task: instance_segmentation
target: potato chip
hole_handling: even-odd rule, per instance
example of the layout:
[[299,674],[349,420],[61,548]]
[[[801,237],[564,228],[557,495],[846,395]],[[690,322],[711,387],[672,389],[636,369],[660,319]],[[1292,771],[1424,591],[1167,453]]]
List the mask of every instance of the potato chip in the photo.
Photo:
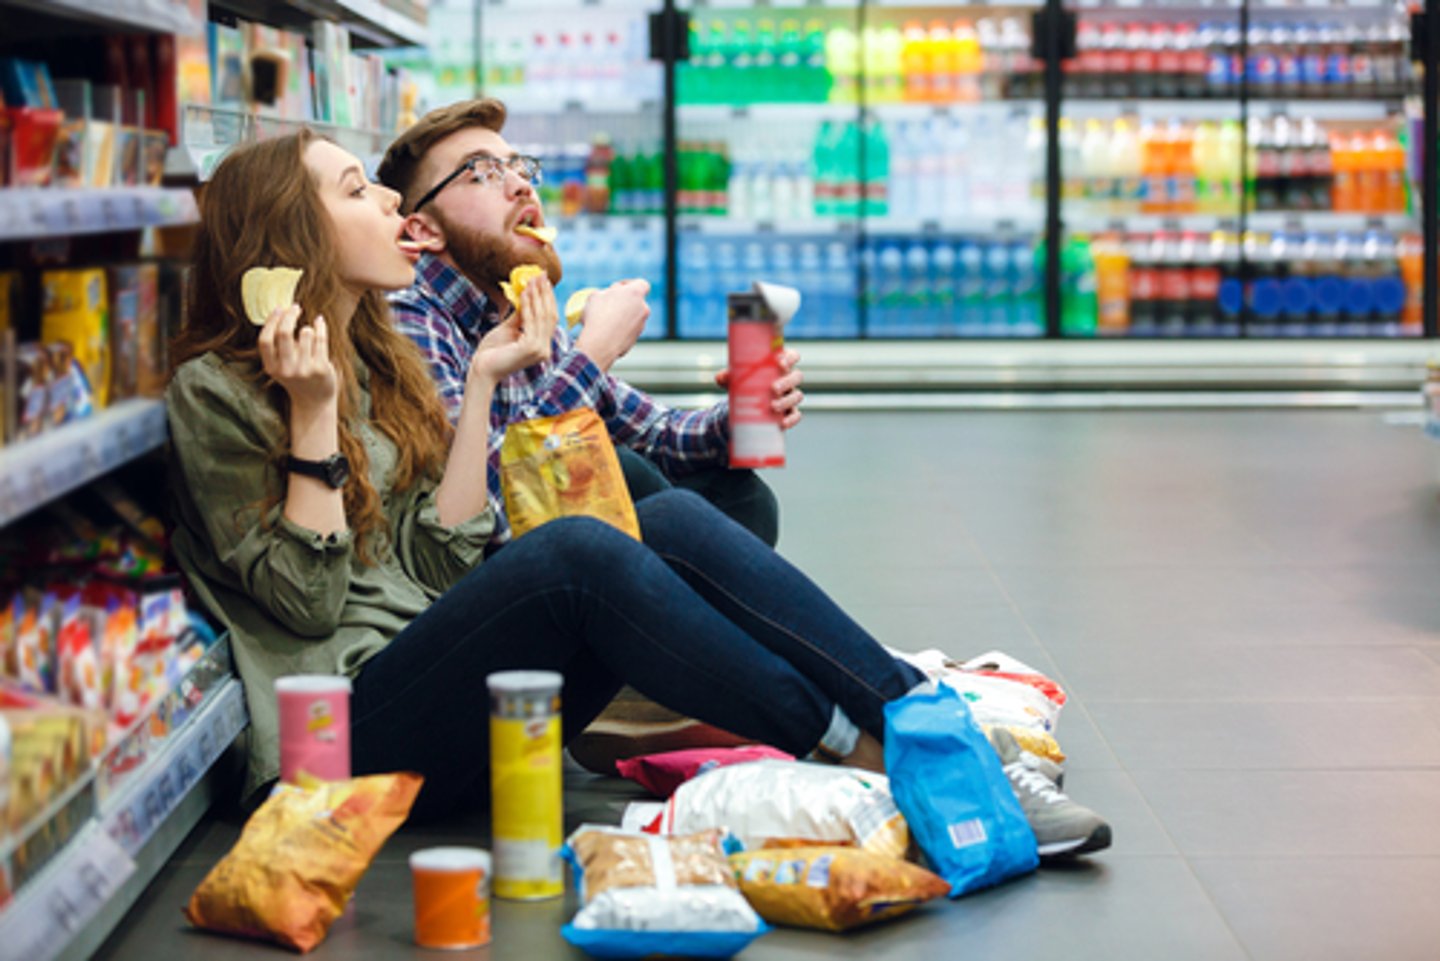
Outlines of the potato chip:
[[581,322],[584,310],[591,295],[597,292],[597,288],[586,287],[577,290],[569,296],[565,305],[564,314],[567,324],[572,325]]
[[530,281],[544,274],[543,268],[532,264],[522,264],[513,268],[508,281],[501,281],[500,286],[505,297],[518,310],[520,298]]
[[271,268],[257,267],[247,270],[242,277],[241,290],[243,307],[249,319],[257,326],[263,326],[275,310],[289,306],[294,303],[295,292],[304,273],[303,269],[283,267]]
[[558,235],[558,229],[548,226],[540,227],[535,227],[528,224],[521,224],[515,228],[515,232],[532,237],[548,245],[552,244]]

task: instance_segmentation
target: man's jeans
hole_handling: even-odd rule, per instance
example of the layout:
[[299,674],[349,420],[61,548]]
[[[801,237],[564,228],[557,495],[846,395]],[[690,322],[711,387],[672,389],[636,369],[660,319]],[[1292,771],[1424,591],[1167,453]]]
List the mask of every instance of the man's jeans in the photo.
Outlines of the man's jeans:
[[779,506],[774,493],[755,471],[748,469],[732,469],[723,466],[704,469],[672,478],[666,476],[656,464],[629,448],[617,445],[616,450],[632,499],[637,502],[654,493],[674,487],[691,490],[699,494],[719,510],[770,546],[775,547],[778,541]]
[[864,732],[883,737],[883,705],[924,680],[919,671],[894,659],[810,580],[746,531],[691,492],[675,490],[655,494],[636,505],[645,544],[591,518],[561,518],[519,537],[469,573],[364,666],[355,680],[352,708],[353,761],[356,774],[413,769],[427,778],[418,809],[421,816],[448,810],[488,769],[488,673],[515,669],[550,669],[563,673],[562,710],[566,742],[586,727],[625,682],[671,709],[801,756],[813,751],[834,720],[837,704]]

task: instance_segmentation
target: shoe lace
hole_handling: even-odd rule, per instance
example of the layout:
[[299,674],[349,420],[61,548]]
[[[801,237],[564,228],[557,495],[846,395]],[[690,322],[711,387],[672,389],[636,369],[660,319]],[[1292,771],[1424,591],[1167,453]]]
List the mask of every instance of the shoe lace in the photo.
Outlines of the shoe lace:
[[1004,770],[1014,785],[1023,788],[1028,792],[1050,804],[1058,804],[1067,800],[1067,796],[1062,792],[1044,775],[1027,766],[1021,760],[1005,765]]

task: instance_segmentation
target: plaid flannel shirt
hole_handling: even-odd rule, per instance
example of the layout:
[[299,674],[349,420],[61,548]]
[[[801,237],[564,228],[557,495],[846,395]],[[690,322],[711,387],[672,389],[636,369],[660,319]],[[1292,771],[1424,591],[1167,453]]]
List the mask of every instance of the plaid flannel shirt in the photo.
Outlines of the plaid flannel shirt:
[[[665,407],[644,392],[606,373],[574,346],[564,325],[559,325],[552,343],[551,360],[512,373],[496,389],[490,415],[488,494],[497,519],[494,543],[507,542],[511,532],[504,512],[499,473],[500,452],[506,426],[517,421],[556,414],[586,406],[594,408],[605,423],[614,442],[632,448],[672,476],[728,463],[728,406],[724,401],[702,411],[681,411]],[[452,423],[458,419],[469,365],[478,341],[504,319],[501,310],[456,269],[430,254],[421,254],[413,286],[389,296],[395,327],[417,344],[425,358]]]

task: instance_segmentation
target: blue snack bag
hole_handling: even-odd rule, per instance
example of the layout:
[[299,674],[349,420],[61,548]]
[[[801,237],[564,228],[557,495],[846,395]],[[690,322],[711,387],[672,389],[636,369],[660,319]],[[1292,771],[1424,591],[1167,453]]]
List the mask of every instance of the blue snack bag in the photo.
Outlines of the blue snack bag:
[[950,896],[954,898],[1035,870],[1039,863],[1036,839],[1026,820],[997,755],[961,697],[950,687],[941,683],[934,692],[915,692],[886,705],[885,763],[893,796],[933,869],[951,885]]

